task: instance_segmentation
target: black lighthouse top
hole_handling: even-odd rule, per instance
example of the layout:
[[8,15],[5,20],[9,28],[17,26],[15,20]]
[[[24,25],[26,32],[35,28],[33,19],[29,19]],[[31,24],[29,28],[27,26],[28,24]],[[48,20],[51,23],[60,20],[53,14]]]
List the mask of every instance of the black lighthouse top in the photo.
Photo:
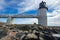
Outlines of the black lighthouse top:
[[48,11],[48,8],[46,6],[46,2],[44,2],[42,1],[39,5],[39,9],[44,8],[46,8]]

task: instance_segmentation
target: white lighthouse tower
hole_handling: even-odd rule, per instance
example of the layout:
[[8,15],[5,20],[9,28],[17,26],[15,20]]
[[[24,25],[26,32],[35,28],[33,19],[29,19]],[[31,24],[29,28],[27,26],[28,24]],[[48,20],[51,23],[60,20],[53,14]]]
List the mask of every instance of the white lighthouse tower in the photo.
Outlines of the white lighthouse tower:
[[40,25],[47,26],[47,12],[48,8],[46,6],[46,2],[44,2],[42,1],[39,6],[38,13],[38,24]]

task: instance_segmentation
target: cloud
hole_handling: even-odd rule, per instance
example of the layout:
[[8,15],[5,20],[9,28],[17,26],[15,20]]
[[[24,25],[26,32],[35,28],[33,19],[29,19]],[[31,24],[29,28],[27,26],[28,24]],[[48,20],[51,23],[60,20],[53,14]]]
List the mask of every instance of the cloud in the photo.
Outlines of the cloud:
[[7,18],[0,18],[0,22],[6,22]]
[[[20,0],[0,0],[0,15],[2,13],[3,14],[7,14],[5,13],[9,14],[14,13],[12,14],[17,13],[19,13],[14,11],[18,11],[18,8],[21,7],[17,5],[22,1]],[[11,11],[12,11],[12,12],[11,13]]]
[[[22,8],[23,10],[23,12],[31,10],[35,10],[39,8],[39,4],[42,0],[32,0],[28,1],[30,0],[25,0],[23,3],[23,5],[26,5]],[[60,3],[59,4],[59,0],[58,1],[54,0],[50,1],[52,0],[43,0],[44,1],[45,1],[47,5],[49,8],[50,9],[52,8],[55,9],[57,5],[58,7]],[[20,9],[19,8],[19,10],[20,10]]]
[[0,0],[0,10],[4,9],[5,5],[5,4],[4,0]]
[[48,25],[53,26],[51,25],[56,26],[60,26],[60,13],[56,10],[55,10],[51,13],[49,13],[47,14],[48,18]]
[[[43,0],[44,1],[46,2],[48,9],[50,10],[50,9],[54,9],[54,10],[52,10],[52,12],[49,12],[47,14],[48,17],[47,17],[48,18],[48,25],[51,26],[52,25],[52,26],[56,26],[56,25],[59,26],[60,25],[59,21],[60,17],[59,16],[60,16],[59,12],[60,13],[60,0],[52,0],[52,1],[51,0]],[[24,10],[23,12],[30,11],[30,10],[38,10],[39,4],[42,0],[30,0],[30,1],[25,0],[25,2],[24,2],[25,4],[24,5],[26,6],[23,8]],[[58,15],[59,15],[59,16]],[[28,20],[27,20],[28,21]],[[31,21],[31,20],[30,21]],[[53,24],[53,25],[52,24]]]
[[19,24],[32,24],[37,23],[38,25],[38,22],[36,18],[23,18],[19,19],[13,19],[16,20],[12,23]]
[[[31,10],[38,10],[39,7],[39,4],[42,0],[23,0],[23,1],[19,1],[19,0],[13,0],[9,2],[9,3],[4,1],[4,0],[0,0],[0,9],[2,11],[3,10],[3,12],[7,10],[5,10],[5,7],[9,7],[9,8],[12,8],[18,10],[19,15],[20,13],[23,13]],[[59,21],[60,22],[60,0],[43,0],[43,1],[45,1],[47,5],[48,8],[48,10],[54,9],[54,10],[52,10],[52,12],[47,12],[47,16],[49,16],[47,17],[48,18],[48,25],[52,25],[53,24],[53,27],[55,25],[56,26],[56,25],[60,25]],[[36,19],[34,19],[32,20],[32,19],[24,19],[24,20],[20,20],[21,21],[20,23],[32,23],[35,22],[34,20]],[[36,21],[36,23],[38,22]],[[16,22],[14,22],[15,24]],[[24,20],[26,20],[24,21]],[[8,4],[7,3],[8,3]],[[17,21],[17,20],[16,21]]]

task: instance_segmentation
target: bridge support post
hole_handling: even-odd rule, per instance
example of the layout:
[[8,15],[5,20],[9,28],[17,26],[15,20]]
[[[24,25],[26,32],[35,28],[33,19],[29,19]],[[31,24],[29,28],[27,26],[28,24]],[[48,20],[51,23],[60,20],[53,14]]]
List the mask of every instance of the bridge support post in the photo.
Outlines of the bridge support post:
[[10,15],[7,20],[6,25],[9,25],[7,26],[12,25],[13,19]]

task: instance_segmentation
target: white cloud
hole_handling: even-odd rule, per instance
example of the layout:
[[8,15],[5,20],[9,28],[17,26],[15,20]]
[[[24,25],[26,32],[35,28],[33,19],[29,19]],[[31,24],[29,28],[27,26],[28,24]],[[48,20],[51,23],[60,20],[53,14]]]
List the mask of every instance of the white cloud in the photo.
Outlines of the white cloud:
[[[23,11],[23,12],[31,10],[35,10],[38,9],[39,5],[39,4],[42,0],[25,0],[23,5],[25,5],[23,9],[22,7]],[[49,0],[44,0],[42,1],[45,1],[47,5],[49,8],[50,10],[50,8],[54,8],[55,9],[58,5],[59,7],[60,2],[59,4],[59,0],[51,0],[53,1]],[[20,10],[19,8],[18,10]],[[21,3],[20,2],[20,4],[21,4]]]
[[7,18],[0,18],[0,22],[6,22]]
[[60,13],[55,10],[51,13],[48,13],[48,25],[53,26],[51,25],[56,26],[60,26]]
[[[42,1],[46,1],[47,5],[49,9],[53,8],[54,9],[53,12],[49,13],[50,12],[47,13],[48,19],[48,25],[54,25],[52,26],[56,25],[60,25],[59,21],[60,23],[60,0],[44,0]],[[22,6],[24,6],[22,8],[18,8],[19,12],[19,13],[23,13],[27,11],[34,10],[38,9],[39,5],[39,4],[42,0],[25,0],[17,5]],[[18,20],[22,22],[18,22],[21,23],[34,23],[36,21],[37,24],[37,21],[34,19],[23,19],[25,20]],[[0,0],[0,4],[4,4],[3,5],[5,4],[4,1],[4,0]],[[18,3],[16,1],[12,1],[11,3]],[[1,5],[0,8],[4,9],[3,8]],[[16,20],[15,24],[17,22]]]
[[12,23],[23,24],[31,24],[38,23],[37,19],[35,18],[23,18],[21,19],[13,19],[16,20]]
[[4,9],[5,5],[5,4],[4,0],[0,0],[0,10]]
[[[60,17],[59,16],[60,16],[59,12],[60,13],[59,9],[60,10],[60,0],[52,0],[52,1],[51,0],[43,0],[46,1],[47,5],[49,9],[53,8],[54,9],[52,13],[47,13],[48,16],[48,25],[53,25],[53,26],[56,26],[57,25],[59,26],[60,25],[59,21],[58,21]],[[34,9],[38,9],[40,1],[41,2],[42,0],[33,0],[33,1],[31,0],[32,2],[29,1],[29,2],[26,1],[26,7],[25,7],[25,11],[28,11],[33,9],[34,10]],[[30,4],[29,3],[30,3]],[[28,5],[29,4],[29,5]],[[58,16],[59,15],[59,16]]]

